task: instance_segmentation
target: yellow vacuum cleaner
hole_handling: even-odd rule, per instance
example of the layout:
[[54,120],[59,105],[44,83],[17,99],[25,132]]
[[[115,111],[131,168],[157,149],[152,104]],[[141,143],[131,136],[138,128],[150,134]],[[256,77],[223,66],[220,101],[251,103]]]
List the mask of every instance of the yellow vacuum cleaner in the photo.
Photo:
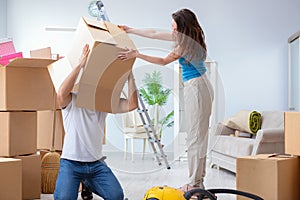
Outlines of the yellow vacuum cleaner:
[[150,188],[146,193],[143,200],[186,200],[184,196],[184,192],[178,189],[166,186],[156,186],[151,188]]
[[217,196],[215,194],[219,193],[230,194],[241,195],[239,196],[248,197],[249,199],[258,200],[263,200],[263,198],[259,197],[259,196],[242,191],[231,189],[210,189],[206,190],[200,189],[193,189],[189,191],[184,193],[184,192],[178,189],[173,188],[166,186],[156,186],[151,188],[146,192],[146,193],[143,200],[190,200],[191,198],[195,199],[191,196],[196,195],[197,200],[208,200],[206,199],[213,200],[217,200]]

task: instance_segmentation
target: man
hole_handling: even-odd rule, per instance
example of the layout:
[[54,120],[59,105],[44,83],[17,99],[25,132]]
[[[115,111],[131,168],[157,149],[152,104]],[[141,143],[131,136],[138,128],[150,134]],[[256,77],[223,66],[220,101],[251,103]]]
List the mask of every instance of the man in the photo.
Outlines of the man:
[[[88,45],[85,45],[78,65],[68,76],[61,85],[57,94],[57,101],[62,110],[64,128],[66,133],[60,163],[60,169],[57,180],[54,195],[55,200],[76,200],[78,196],[78,190],[80,182],[84,180],[85,185],[82,194],[83,199],[93,199],[92,193],[87,192],[90,190],[99,196],[106,200],[123,200],[124,196],[122,188],[118,180],[104,161],[102,153],[102,141],[104,133],[105,121],[107,113],[76,107],[75,103],[77,94],[71,92],[80,71],[85,65],[90,51]],[[117,113],[121,113],[130,111],[136,108],[138,104],[136,90],[133,76],[131,72],[128,78],[128,99],[120,99],[117,108]]]

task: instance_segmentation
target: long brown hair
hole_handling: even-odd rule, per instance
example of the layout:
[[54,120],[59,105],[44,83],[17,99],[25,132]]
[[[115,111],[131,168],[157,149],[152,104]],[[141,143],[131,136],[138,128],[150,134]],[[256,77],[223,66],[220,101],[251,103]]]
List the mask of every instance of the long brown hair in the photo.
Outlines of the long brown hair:
[[178,52],[180,56],[185,56],[186,60],[190,62],[193,60],[196,60],[200,58],[200,60],[204,61],[206,59],[207,53],[206,45],[205,40],[205,36],[203,31],[198,21],[196,16],[191,10],[187,9],[182,9],[172,14],[172,19],[176,22],[177,26],[177,33],[175,37],[175,47],[179,47]]

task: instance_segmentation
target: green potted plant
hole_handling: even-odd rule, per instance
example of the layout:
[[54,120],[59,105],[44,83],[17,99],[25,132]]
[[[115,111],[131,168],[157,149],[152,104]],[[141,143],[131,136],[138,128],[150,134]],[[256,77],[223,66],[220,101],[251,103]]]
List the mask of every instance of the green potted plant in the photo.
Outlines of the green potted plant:
[[167,89],[163,87],[162,83],[162,79],[161,72],[157,71],[153,71],[152,74],[146,73],[144,79],[142,80],[144,84],[144,87],[140,88],[140,92],[143,99],[149,106],[153,106],[154,108],[154,115],[152,121],[154,128],[158,135],[159,139],[161,138],[162,133],[163,129],[167,128],[168,127],[172,127],[174,124],[173,118],[174,114],[174,111],[172,111],[165,116],[164,115],[161,119],[160,114],[160,108],[166,104],[169,96],[171,93],[171,89]]

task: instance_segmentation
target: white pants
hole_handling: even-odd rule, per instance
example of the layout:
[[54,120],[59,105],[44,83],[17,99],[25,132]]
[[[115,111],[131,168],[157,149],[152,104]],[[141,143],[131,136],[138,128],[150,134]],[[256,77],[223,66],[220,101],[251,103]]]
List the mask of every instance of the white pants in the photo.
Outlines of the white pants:
[[184,82],[184,94],[185,116],[186,116],[185,120],[187,124],[187,140],[186,138],[188,160],[190,185],[195,186],[199,186],[203,184],[203,180],[205,176],[206,170],[206,159],[208,140],[208,133],[210,117],[212,108],[212,104],[214,96],[212,85],[205,74],[199,77],[195,78],[188,81]]

